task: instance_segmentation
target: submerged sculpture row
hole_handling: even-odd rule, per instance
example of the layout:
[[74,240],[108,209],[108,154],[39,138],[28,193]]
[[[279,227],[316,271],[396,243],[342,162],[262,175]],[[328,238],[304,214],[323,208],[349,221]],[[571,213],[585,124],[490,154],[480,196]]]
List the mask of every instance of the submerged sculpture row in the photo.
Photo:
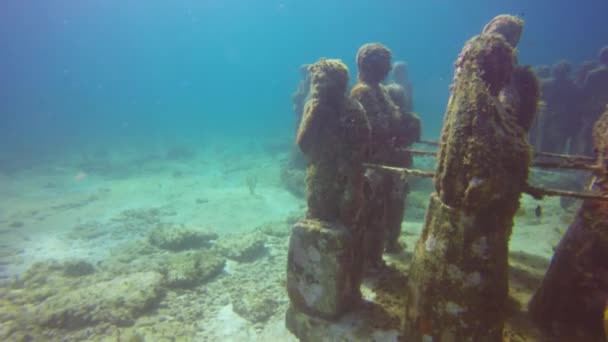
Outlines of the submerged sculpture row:
[[[538,108],[541,87],[533,68],[518,65],[516,48],[525,25],[520,18],[501,14],[489,22],[478,35],[468,40],[458,57],[441,135],[434,179],[435,191],[430,198],[423,230],[415,249],[408,275],[407,285],[399,290],[406,299],[399,331],[406,341],[502,341],[508,288],[508,244],[521,193],[530,191],[527,180],[533,152],[527,138]],[[358,80],[348,95],[348,69],[340,60],[322,59],[306,68],[306,78],[296,95],[296,113],[300,113],[296,142],[305,157],[308,212],[306,217],[292,227],[287,270],[287,289],[291,303],[286,324],[302,340],[311,339],[308,331],[315,325],[301,322],[307,319],[331,323],[358,309],[363,301],[360,288],[364,275],[383,271],[383,252],[397,250],[408,184],[401,173],[385,168],[365,167],[370,164],[406,168],[413,166],[410,145],[420,140],[420,118],[412,112],[412,93],[402,64],[395,65],[393,83],[383,84],[391,69],[391,51],[380,43],[362,45],[357,54]],[[563,296],[563,288],[553,288],[565,271],[551,271],[534,302],[533,311],[542,312],[549,304],[540,297]],[[597,167],[596,189],[604,194],[605,165],[602,157],[606,140],[606,125],[596,125],[595,149],[600,155]],[[594,218],[573,224],[578,230],[601,221],[602,206],[589,199],[579,216]],[[571,296],[580,306],[579,315],[585,323],[602,321],[596,309],[580,309],[587,298]],[[533,317],[546,328],[565,317],[537,314]],[[592,288],[600,290],[599,301],[608,293],[597,277]],[[601,268],[601,262],[587,263],[580,267]],[[573,260],[570,249],[560,253]],[[582,292],[590,286],[567,288]],[[573,305],[569,300],[562,300],[564,308]],[[590,324],[596,331],[599,324]]]

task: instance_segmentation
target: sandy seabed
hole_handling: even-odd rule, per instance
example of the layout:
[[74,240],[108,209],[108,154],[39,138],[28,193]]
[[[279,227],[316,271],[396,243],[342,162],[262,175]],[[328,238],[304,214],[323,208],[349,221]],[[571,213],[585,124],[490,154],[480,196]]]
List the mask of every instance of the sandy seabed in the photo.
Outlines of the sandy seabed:
[[[296,341],[283,324],[288,302],[284,287],[289,226],[305,213],[305,201],[286,191],[280,180],[280,171],[288,156],[288,150],[259,147],[246,150],[218,147],[194,151],[186,147],[127,150],[123,149],[69,154],[30,163],[25,167],[3,169],[0,178],[0,340],[31,340],[144,341]],[[511,240],[511,295],[523,312],[534,288],[542,278],[553,250],[573,216],[573,211],[563,211],[557,198],[536,201],[524,195]],[[208,272],[188,285],[165,286],[155,283],[153,274],[168,272],[161,267],[172,258],[193,251],[169,250],[150,245],[150,233],[160,226],[191,232],[212,232],[217,235],[203,249],[221,259],[219,272]],[[409,196],[405,220],[402,227],[402,240],[407,246],[405,254],[410,254],[421,230],[430,187],[421,182]],[[102,292],[121,292],[120,297],[90,299],[96,284],[108,284]],[[509,322],[515,332],[529,328],[518,316]],[[83,265],[70,275],[67,265]],[[540,219],[534,212],[538,204],[543,208]],[[522,332],[520,341],[534,341]],[[137,279],[147,279],[144,285],[137,285]],[[119,307],[127,307],[126,312],[116,313]],[[130,293],[140,286],[138,295]]]

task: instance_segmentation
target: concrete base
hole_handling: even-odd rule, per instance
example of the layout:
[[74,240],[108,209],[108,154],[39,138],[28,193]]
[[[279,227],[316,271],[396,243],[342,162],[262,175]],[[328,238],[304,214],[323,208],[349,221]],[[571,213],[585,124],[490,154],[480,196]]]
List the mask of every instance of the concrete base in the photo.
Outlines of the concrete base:
[[350,232],[343,227],[320,221],[306,219],[298,222],[293,226],[289,247],[287,277],[287,289],[292,305],[302,312],[329,320],[336,319],[359,303],[361,298],[359,289],[361,272],[356,269],[361,267],[355,261],[355,241]]
[[286,322],[287,328],[303,342],[311,341],[378,341],[395,342],[399,341],[399,334],[398,327],[391,329],[382,329],[371,327],[367,313],[363,310],[359,310],[345,315],[335,322],[313,317],[298,311],[291,306],[286,313]]

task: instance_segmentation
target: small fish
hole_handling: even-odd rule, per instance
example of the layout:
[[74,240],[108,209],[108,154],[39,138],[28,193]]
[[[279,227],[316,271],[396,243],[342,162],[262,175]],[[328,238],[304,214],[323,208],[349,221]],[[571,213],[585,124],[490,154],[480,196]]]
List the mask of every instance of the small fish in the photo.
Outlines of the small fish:
[[535,207],[535,214],[537,218],[541,218],[542,214],[542,207],[540,205],[537,205],[536,209]]
[[81,171],[74,176],[74,180],[78,182],[82,181],[87,178],[88,175],[85,172]]

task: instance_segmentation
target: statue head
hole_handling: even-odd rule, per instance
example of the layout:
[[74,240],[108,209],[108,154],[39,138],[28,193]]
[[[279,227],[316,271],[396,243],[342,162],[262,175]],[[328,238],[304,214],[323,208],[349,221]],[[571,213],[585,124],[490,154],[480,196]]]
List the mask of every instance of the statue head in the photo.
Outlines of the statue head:
[[344,94],[348,85],[348,68],[341,60],[335,59],[326,59],[322,58],[317,62],[309,66],[308,70],[310,71],[311,79],[311,89],[316,96],[338,96],[341,98]]
[[524,21],[520,18],[515,16],[503,14],[504,15],[499,15],[492,19],[482,30],[482,34],[490,33],[499,34],[503,36],[512,47],[516,47],[518,45],[523,29],[524,25]]
[[406,62],[402,61],[398,61],[393,64],[392,72],[393,78],[394,81],[399,84],[402,85],[406,84],[409,80],[408,73],[408,67]]
[[386,78],[391,69],[391,64],[392,54],[390,50],[382,44],[376,43],[369,43],[364,45],[359,49],[356,57],[356,61],[359,73],[358,76],[360,81],[371,84],[378,84]]

